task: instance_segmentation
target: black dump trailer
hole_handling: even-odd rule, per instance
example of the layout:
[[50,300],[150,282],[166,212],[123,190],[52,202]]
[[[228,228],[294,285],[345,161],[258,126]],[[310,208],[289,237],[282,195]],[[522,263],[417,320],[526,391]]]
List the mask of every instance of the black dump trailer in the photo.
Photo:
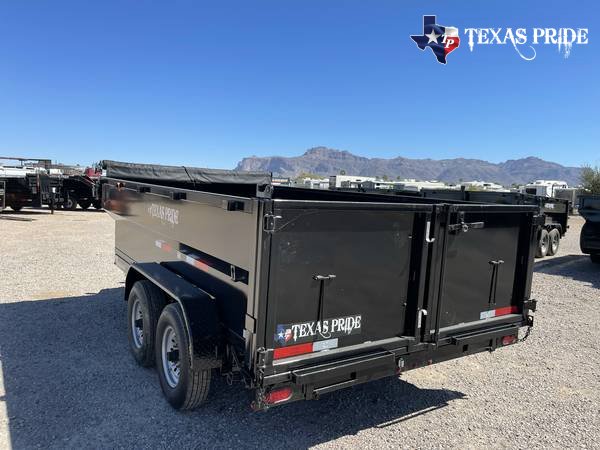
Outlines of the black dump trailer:
[[584,195],[579,197],[579,212],[581,216],[585,218],[585,223],[582,228],[580,236],[580,246],[583,253],[590,255],[591,259],[594,263],[600,263],[600,195]]
[[50,189],[52,182],[49,176],[42,172],[38,173],[31,173],[21,176],[12,176],[4,177],[0,179],[4,183],[5,189],[5,205],[15,211],[19,211],[24,207],[40,207],[47,202],[51,192]]
[[57,206],[72,210],[76,209],[78,204],[84,210],[93,205],[96,209],[100,209],[100,201],[97,195],[97,180],[92,179],[86,175],[80,174],[60,177],[60,186],[59,190],[60,196]]
[[397,190],[367,189],[361,187],[353,189],[363,192],[387,194],[419,196],[423,198],[450,200],[472,203],[485,203],[509,205],[534,205],[540,208],[542,218],[538,230],[538,243],[536,253],[537,258],[557,255],[561,241],[569,228],[568,224],[569,216],[572,208],[568,200],[515,192],[485,191],[471,191],[463,189],[423,189],[417,192],[413,191]]
[[442,200],[272,186],[268,174],[120,163],[104,161],[103,206],[115,219],[115,263],[126,272],[125,299],[128,303],[128,333],[131,351],[140,365],[157,367],[162,391],[176,409],[193,409],[206,398],[212,374],[221,373],[231,382],[241,381],[255,392],[254,409],[262,409],[302,399],[316,399],[325,394],[379,378],[397,376],[404,371],[517,343],[529,333],[536,304],[530,296],[540,214],[537,205],[467,204]]
[[2,212],[6,206],[5,197],[6,189],[5,191],[6,182],[2,180],[0,180],[0,212]]

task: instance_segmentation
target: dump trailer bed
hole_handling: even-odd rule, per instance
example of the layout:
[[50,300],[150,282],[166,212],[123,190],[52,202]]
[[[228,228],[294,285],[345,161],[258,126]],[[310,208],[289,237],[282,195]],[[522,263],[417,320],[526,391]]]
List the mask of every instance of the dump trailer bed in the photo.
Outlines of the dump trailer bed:
[[[175,408],[193,408],[206,396],[206,378],[217,368],[231,380],[240,380],[256,391],[255,408],[259,409],[296,400],[317,398],[329,392],[430,364],[516,343],[520,327],[532,326],[535,301],[529,298],[540,208],[528,205],[493,205],[450,203],[441,200],[271,186],[269,175],[105,162],[104,207],[116,218],[115,261],[127,274],[125,294],[132,351],[140,364],[149,365],[156,361],[164,394]],[[170,345],[171,330],[178,330],[175,348]],[[193,395],[182,386],[193,385]],[[179,376],[171,373],[176,364]]]

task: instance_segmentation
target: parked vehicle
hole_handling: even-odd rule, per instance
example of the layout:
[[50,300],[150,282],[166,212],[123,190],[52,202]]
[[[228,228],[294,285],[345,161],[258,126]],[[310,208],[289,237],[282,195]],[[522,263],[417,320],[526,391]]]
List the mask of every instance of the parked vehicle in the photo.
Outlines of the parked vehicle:
[[556,197],[556,191],[560,189],[567,189],[568,185],[565,181],[555,180],[535,180],[534,182],[526,185],[522,188],[523,193],[529,194],[537,196],[548,197]]
[[66,209],[76,209],[78,204],[84,210],[92,206],[97,209],[101,208],[100,192],[98,186],[99,175],[92,169],[87,168],[84,174],[72,175],[62,178],[60,185],[60,193],[61,199],[58,203]]
[[79,205],[82,209],[86,209],[93,205],[97,209],[101,209],[101,190],[99,184],[100,172],[88,167],[84,172],[66,166],[54,167],[49,160],[17,158],[3,158],[10,161],[17,161],[22,164],[28,163],[32,165],[12,166],[0,166],[0,180],[4,180],[6,187],[6,204],[17,212],[25,206],[36,207],[49,206],[74,210]]
[[16,211],[20,211],[23,207],[28,206],[37,207],[42,206],[45,197],[48,191],[48,178],[46,174],[27,168],[20,169],[14,168],[0,170],[0,179],[4,184],[5,194],[4,192],[5,201],[5,205]]
[[580,246],[583,253],[590,255],[591,260],[595,263],[600,263],[600,195],[582,195],[579,200],[579,213],[586,221],[582,228],[580,239]]
[[569,211],[571,215],[575,214],[575,209],[578,209],[578,200],[580,196],[585,194],[585,190],[582,188],[568,188],[564,189],[556,189],[554,193],[554,197],[560,199],[569,200]]
[[206,399],[213,371],[219,371],[231,382],[239,380],[255,391],[255,410],[303,399],[315,399],[330,392],[435,363],[517,343],[521,327],[532,327],[536,302],[530,297],[539,208],[531,205],[468,204],[433,199],[272,186],[269,174],[121,163],[105,161],[104,206],[115,218],[115,263],[127,274],[124,292],[128,307],[128,333],[131,352],[141,366],[157,366],[162,392],[175,409],[192,409]]
[[1,181],[0,179],[0,212],[2,212],[4,210],[5,206],[5,181]]

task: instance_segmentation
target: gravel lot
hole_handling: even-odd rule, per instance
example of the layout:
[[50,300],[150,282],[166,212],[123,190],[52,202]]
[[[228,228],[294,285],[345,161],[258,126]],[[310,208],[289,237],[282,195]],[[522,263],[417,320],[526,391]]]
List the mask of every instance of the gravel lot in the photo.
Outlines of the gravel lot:
[[0,224],[0,448],[65,448],[176,447],[180,448],[285,447],[377,448],[386,447],[425,448],[457,448],[600,447],[600,269],[579,253],[578,240],[582,219],[575,218],[557,256],[537,262],[533,296],[540,301],[534,330],[528,342],[492,353],[473,356],[406,373],[400,380],[388,379],[331,394],[319,401],[296,403],[256,414],[250,411],[251,394],[238,385],[230,387],[218,379],[209,404],[192,413],[175,413],[162,398],[155,371],[137,367],[128,352],[125,321],[126,306],[122,299],[123,274],[113,265],[114,222],[106,213],[91,211],[58,212],[32,211],[1,215]]

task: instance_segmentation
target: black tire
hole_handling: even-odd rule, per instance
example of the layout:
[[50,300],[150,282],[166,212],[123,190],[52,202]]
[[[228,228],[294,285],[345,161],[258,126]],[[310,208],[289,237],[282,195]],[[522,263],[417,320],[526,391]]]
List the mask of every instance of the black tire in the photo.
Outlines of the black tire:
[[[131,352],[138,364],[144,367],[152,367],[155,363],[155,336],[157,323],[162,310],[166,306],[166,301],[162,291],[149,281],[145,280],[135,282],[128,296],[128,313],[127,317],[128,327],[128,338]],[[137,312],[141,313],[141,318],[132,318]],[[141,332],[141,336],[138,334],[136,338],[136,332]],[[136,302],[139,302],[136,308]]]
[[77,199],[74,197],[68,197],[65,201],[63,207],[68,210],[75,210],[77,207]]
[[10,206],[12,210],[16,212],[20,211],[23,207],[23,205],[21,204],[11,204]]
[[591,261],[594,263],[599,264],[600,264],[600,253],[595,253],[597,254],[590,254]]
[[536,253],[536,258],[541,258],[545,257],[548,253],[549,243],[549,234],[547,230],[543,229],[540,233],[540,238],[538,242]]
[[99,200],[94,200],[92,203],[93,207],[98,210],[102,209],[102,202]]
[[[173,303],[165,307],[158,321],[155,344],[157,367],[161,387],[164,395],[173,408],[180,410],[191,410],[197,407],[207,398],[210,386],[211,374],[211,369],[192,370],[191,365],[191,356],[189,352],[189,340],[184,323],[183,314],[179,304]],[[169,342],[175,343],[177,354],[172,358],[178,358],[169,360],[166,351],[163,351],[163,340],[171,335],[171,329],[175,336]],[[175,384],[172,378],[168,379],[169,363],[178,364],[178,376]]]
[[552,229],[549,233],[549,242],[547,255],[549,256],[553,256],[557,254],[560,246],[560,238],[561,240],[560,232],[556,229]]
[[92,202],[89,200],[79,200],[78,203],[81,208],[85,210],[89,208],[90,207]]

